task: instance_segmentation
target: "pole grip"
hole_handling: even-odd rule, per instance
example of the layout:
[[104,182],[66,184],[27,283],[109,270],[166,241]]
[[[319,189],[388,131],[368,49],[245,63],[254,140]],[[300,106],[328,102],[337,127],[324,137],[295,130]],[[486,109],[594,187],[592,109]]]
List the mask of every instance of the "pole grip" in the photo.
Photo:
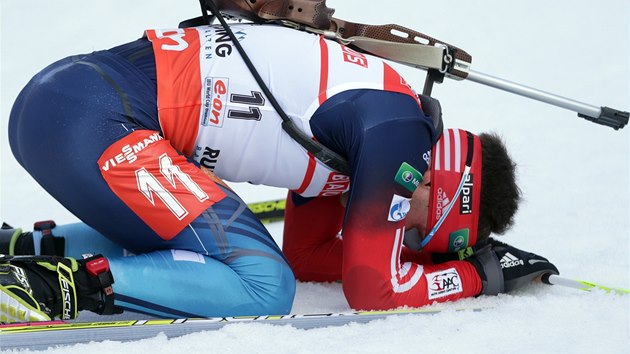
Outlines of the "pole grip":
[[630,294],[630,290],[629,289],[610,287],[592,283],[582,280],[578,280],[561,277],[557,275],[549,273],[545,273],[547,274],[542,275],[541,280],[544,283],[550,285],[556,285],[563,286],[585,291],[590,291],[594,289],[604,290],[607,293],[611,293],[623,295]]
[[598,117],[592,117],[578,112],[578,116],[592,122],[606,126],[611,127],[617,130],[624,127],[628,124],[629,118],[629,112],[622,111],[618,110],[608,107],[601,107],[601,112]]

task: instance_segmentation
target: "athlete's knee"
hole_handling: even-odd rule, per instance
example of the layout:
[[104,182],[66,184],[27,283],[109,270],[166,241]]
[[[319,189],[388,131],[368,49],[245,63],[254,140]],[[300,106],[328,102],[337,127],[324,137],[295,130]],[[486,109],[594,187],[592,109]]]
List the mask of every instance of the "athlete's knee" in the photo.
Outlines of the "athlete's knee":
[[283,247],[283,252],[293,272],[296,279],[308,281],[307,279],[303,279],[308,276],[305,271],[305,267],[308,263],[304,261],[310,256],[310,252],[307,252],[308,250],[299,249],[295,247]]
[[295,294],[296,283],[295,278],[291,269],[287,264],[283,262],[273,269],[264,274],[250,286],[257,289],[262,314],[288,314],[291,310]]
[[289,266],[287,264],[280,279],[279,286],[276,287],[273,292],[274,306],[269,310],[274,310],[269,313],[288,314],[291,310],[293,304],[295,293],[296,283],[295,278]]

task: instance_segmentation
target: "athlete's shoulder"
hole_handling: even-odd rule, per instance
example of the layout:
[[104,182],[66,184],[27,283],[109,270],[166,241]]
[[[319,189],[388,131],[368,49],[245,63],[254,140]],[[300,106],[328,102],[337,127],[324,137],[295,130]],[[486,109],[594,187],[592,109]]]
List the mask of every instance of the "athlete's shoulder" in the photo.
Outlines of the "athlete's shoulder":
[[[276,45],[289,47],[304,42],[310,42],[317,41],[320,36],[315,34],[290,28],[285,26],[273,24],[235,24],[230,26],[240,41],[247,41],[248,37],[251,36],[266,43],[268,45]],[[223,31],[223,28],[219,27],[216,31]]]

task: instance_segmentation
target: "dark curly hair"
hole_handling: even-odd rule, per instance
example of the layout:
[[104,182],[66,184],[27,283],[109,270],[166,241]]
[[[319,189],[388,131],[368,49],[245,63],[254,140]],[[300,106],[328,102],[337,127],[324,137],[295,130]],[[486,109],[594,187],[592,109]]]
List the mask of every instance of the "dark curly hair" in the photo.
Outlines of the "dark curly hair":
[[521,191],[516,182],[516,163],[511,159],[501,138],[496,133],[483,133],[479,135],[482,148],[482,177],[480,203],[480,212],[478,228],[477,242],[486,240],[491,233],[498,234],[504,234],[513,224],[515,215],[521,199]]

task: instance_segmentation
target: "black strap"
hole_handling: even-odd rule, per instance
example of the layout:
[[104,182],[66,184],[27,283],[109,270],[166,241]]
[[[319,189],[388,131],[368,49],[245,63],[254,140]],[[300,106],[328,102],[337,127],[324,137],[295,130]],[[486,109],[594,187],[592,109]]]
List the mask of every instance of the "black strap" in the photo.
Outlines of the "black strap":
[[288,117],[266,85],[229,26],[216,6],[213,0],[200,0],[203,18],[210,24],[210,18],[207,14],[204,4],[208,6],[213,15],[217,18],[228,35],[261,89],[283,121],[282,126],[283,130],[317,159],[332,169],[346,175],[350,174],[349,166],[345,158],[331,150],[325,146],[309,137],[296,127],[292,120]]
[[466,130],[468,147],[467,150],[466,163],[466,167],[467,166],[471,167],[474,153],[474,136],[471,132],[467,131]]
[[63,257],[65,253],[65,237],[53,236],[52,229],[57,226],[53,220],[47,220],[45,221],[39,221],[34,224],[34,230],[42,232],[42,237],[40,243],[40,254],[45,255],[58,256]]
[[444,126],[443,124],[442,111],[440,102],[436,99],[427,95],[421,94],[418,97],[422,105],[422,111],[432,119],[436,134],[435,139],[433,143],[437,142],[443,133]]
[[114,279],[109,267],[108,260],[100,254],[84,259],[84,266],[87,272],[96,282],[101,289],[104,300],[102,304],[94,312],[103,315],[109,315],[123,312],[122,310],[114,305],[114,294],[112,286]]
[[491,249],[491,245],[487,245],[465,260],[470,261],[475,267],[482,281],[482,292],[478,295],[496,295],[505,292],[504,281],[504,277],[501,266],[496,254]]

